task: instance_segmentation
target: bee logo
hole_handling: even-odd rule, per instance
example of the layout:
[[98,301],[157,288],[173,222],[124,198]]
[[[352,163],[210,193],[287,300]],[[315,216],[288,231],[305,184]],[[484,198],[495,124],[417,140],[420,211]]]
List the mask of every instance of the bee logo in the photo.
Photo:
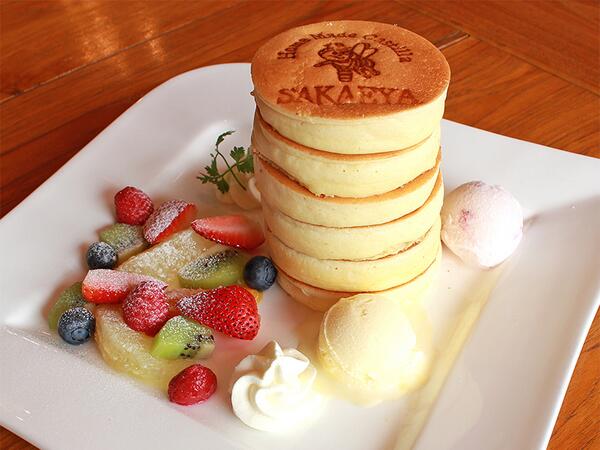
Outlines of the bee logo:
[[340,82],[351,82],[354,73],[368,79],[381,73],[375,69],[375,61],[369,58],[376,53],[378,49],[371,47],[370,43],[358,43],[351,47],[339,42],[325,44],[318,54],[324,61],[319,62],[313,67],[322,67],[327,65],[331,65],[336,69],[338,78]]

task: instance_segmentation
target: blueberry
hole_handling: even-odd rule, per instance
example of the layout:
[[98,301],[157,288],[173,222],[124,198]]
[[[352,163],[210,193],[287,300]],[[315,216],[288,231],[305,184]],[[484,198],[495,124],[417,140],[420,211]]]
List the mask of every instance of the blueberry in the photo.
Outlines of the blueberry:
[[93,335],[95,328],[95,319],[92,313],[87,309],[83,307],[77,307],[68,310],[61,315],[58,324],[58,332],[62,339],[66,342],[73,345],[78,345],[84,343]]
[[95,242],[89,246],[86,257],[89,269],[112,269],[117,263],[117,259],[118,257],[116,251],[108,244],[104,242]]
[[249,287],[260,291],[264,291],[273,285],[277,276],[277,270],[270,258],[263,256],[255,256],[247,262],[244,268],[244,280]]

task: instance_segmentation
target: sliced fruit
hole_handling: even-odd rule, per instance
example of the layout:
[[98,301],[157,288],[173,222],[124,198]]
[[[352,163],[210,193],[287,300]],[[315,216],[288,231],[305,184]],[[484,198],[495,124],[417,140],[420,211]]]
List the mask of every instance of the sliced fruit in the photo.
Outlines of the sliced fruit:
[[166,282],[173,288],[179,287],[177,271],[187,264],[205,255],[213,254],[225,248],[203,238],[190,229],[176,233],[167,240],[131,258],[117,268],[122,271],[147,275]]
[[104,242],[95,242],[90,245],[86,254],[86,260],[89,269],[111,269],[117,265],[117,259],[118,257],[116,251],[108,244]]
[[196,215],[196,208],[194,204],[179,200],[171,200],[160,205],[150,216],[144,225],[143,231],[145,239],[151,244],[155,244],[163,241],[173,234],[187,227]]
[[168,388],[168,395],[171,402],[186,406],[202,402],[211,397],[216,390],[217,386],[217,380],[216,376],[212,370],[199,364],[195,364],[183,370],[170,381]]
[[178,275],[180,285],[185,288],[196,288],[209,289],[239,283],[242,279],[245,259],[243,255],[234,250],[229,249],[202,257],[188,264],[179,270]]
[[229,246],[250,250],[259,247],[265,240],[265,238],[260,225],[247,217],[242,215],[230,215],[228,216],[217,216],[204,218],[195,220],[191,225],[196,232],[207,239]]
[[174,305],[181,299],[185,297],[190,297],[197,294],[203,290],[201,289],[175,288],[177,289],[166,289],[166,293],[169,303]]
[[229,286],[201,292],[191,297],[186,297],[177,302],[177,307],[181,314],[213,329],[232,337],[248,340],[254,339],[258,333],[260,326],[260,318],[255,298],[249,291],[240,286]]
[[[197,289],[179,288],[174,289],[167,289],[166,293],[168,300],[171,305],[176,307],[176,303],[180,300],[185,297],[191,297],[205,290],[203,289]],[[263,293],[254,289],[244,286],[243,286],[246,290],[250,292],[255,299],[258,305],[262,301]]]
[[170,306],[164,291],[164,284],[156,281],[143,281],[128,294],[123,303],[123,317],[126,324],[131,328],[136,331],[142,332],[150,336],[154,336],[159,331],[169,318]]
[[48,316],[48,325],[51,330],[56,330],[60,316],[66,311],[72,308],[79,307],[93,306],[88,304],[82,294],[82,282],[76,282],[62,292],[54,304],[49,311]]
[[175,316],[167,321],[155,337],[151,353],[155,357],[168,359],[189,358],[206,359],[212,354],[215,347],[215,341],[212,334],[212,330],[192,320],[179,316]]
[[128,327],[123,319],[120,305],[99,305],[95,310],[96,322],[96,329],[95,338],[100,352],[104,360],[114,369],[139,379],[146,383],[166,390],[169,382],[174,376],[186,367],[193,364],[193,360],[186,359],[168,360],[152,356],[150,352],[153,345],[153,338],[137,332]]
[[244,267],[243,276],[247,285],[259,291],[264,291],[271,287],[275,282],[277,275],[277,269],[270,258],[263,256],[255,256],[248,261]]
[[117,193],[114,198],[117,220],[122,223],[132,225],[143,225],[154,210],[153,204],[149,196],[142,191],[134,187],[128,186]]
[[107,269],[97,269],[89,271],[82,283],[82,294],[87,301],[94,303],[116,303],[124,300],[130,291],[143,281],[156,281],[167,287],[165,284],[149,276]]
[[118,223],[110,226],[103,230],[99,234],[100,240],[108,244],[117,252],[118,258],[118,263],[121,264],[131,257],[139,253],[148,247],[148,245],[143,236],[142,227],[122,223]]
[[90,337],[93,336],[95,328],[95,319],[93,313],[84,307],[75,307],[64,312],[60,317],[58,323],[58,333],[64,341],[72,345],[79,345],[89,340]]

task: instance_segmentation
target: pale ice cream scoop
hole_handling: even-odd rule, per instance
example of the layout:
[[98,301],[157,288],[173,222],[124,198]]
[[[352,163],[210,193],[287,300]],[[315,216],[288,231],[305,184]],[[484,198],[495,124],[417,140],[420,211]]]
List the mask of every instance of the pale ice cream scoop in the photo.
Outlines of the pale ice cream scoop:
[[480,181],[473,181],[460,186],[448,194],[444,201],[441,215],[442,219],[442,226],[441,237],[446,246],[465,262],[470,265],[487,268],[500,264],[514,252],[522,238],[523,220],[523,214],[519,202],[506,190],[499,186],[492,186]]
[[350,393],[349,397],[355,402],[366,405],[372,405],[386,399],[399,396],[420,386],[426,378],[429,370],[431,333],[426,317],[416,302],[409,302],[398,298],[377,294],[361,294],[341,299],[326,312],[320,330],[318,348],[320,361],[329,374],[334,377],[344,390]]

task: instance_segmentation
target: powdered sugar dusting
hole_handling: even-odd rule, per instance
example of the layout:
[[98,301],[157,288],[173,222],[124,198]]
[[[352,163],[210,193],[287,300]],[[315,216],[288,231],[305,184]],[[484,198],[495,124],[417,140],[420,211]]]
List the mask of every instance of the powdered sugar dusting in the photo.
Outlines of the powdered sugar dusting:
[[143,281],[154,281],[166,288],[166,284],[151,277],[144,275],[129,273],[107,269],[95,269],[88,272],[82,284],[82,292],[84,296],[88,301],[96,303],[112,303],[122,301],[130,291]]
[[153,204],[149,196],[142,191],[132,186],[128,186],[116,194],[114,198],[117,218],[119,222],[131,225],[143,225],[154,210]]
[[181,200],[170,200],[160,205],[150,216],[144,226],[144,236],[147,241],[154,244],[161,236],[186,210],[195,209],[194,205]]
[[144,281],[129,293],[123,304],[123,317],[127,325],[131,328],[137,331],[143,332],[151,336],[155,335],[169,318],[169,304],[164,289],[164,283],[156,281]]
[[202,274],[210,274],[217,270],[223,263],[239,255],[237,251],[229,249],[219,252],[210,254],[195,261],[186,267],[187,271],[195,273],[197,277]]
[[155,281],[164,287],[166,287],[166,283],[156,280],[152,277],[144,275],[107,269],[96,269],[88,271],[88,272],[83,282],[84,285],[104,290],[128,290],[135,287],[143,281]]
[[178,288],[176,289],[171,289],[166,291],[167,300],[171,303],[175,303],[182,299],[186,297],[191,297],[203,291],[202,289]]
[[164,281],[174,288],[179,286],[177,271],[187,264],[203,256],[223,250],[225,248],[203,238],[190,229],[173,234],[170,238],[131,258],[121,265],[117,270],[142,274]]

